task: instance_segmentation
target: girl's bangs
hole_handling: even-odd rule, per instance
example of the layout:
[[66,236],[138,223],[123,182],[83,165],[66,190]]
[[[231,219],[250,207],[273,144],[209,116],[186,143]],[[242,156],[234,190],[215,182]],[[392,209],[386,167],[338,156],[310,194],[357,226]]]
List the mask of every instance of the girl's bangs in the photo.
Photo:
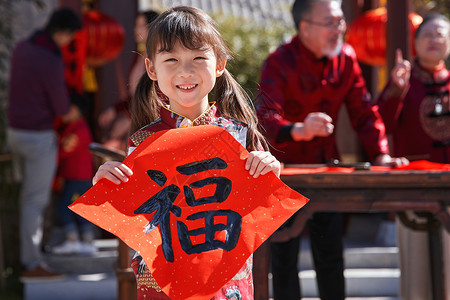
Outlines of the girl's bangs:
[[[222,44],[218,36],[220,36],[213,26],[207,20],[185,13],[175,12],[165,17],[167,18],[163,21],[155,25],[153,36],[154,45],[152,51],[153,53],[168,52],[172,51],[176,44],[179,43],[187,49],[195,50],[207,48],[209,46],[214,49],[221,44]],[[157,50],[156,47],[160,47]]]

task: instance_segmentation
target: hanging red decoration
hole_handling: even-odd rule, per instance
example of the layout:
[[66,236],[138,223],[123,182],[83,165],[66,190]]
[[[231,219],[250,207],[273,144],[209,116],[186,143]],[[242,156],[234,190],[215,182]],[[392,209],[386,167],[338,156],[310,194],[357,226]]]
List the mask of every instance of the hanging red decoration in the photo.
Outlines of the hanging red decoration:
[[67,45],[62,48],[62,54],[65,70],[65,80],[69,90],[74,91],[80,94],[83,92],[83,75],[86,62],[87,50],[87,40],[88,40],[86,27],[81,30],[77,31],[72,41]]
[[89,11],[84,14],[83,19],[84,25],[87,30],[88,39],[87,44],[87,57],[86,62],[89,67],[98,67],[115,58],[121,51],[123,47],[125,39],[125,31],[122,25],[114,19],[106,14],[95,11]]
[[[379,66],[384,66],[386,63],[386,34],[387,12],[386,7],[382,7],[369,11],[356,18],[350,25],[346,35],[346,41],[354,48],[358,58],[362,62],[370,65]],[[411,41],[414,42],[414,34],[418,26],[422,21],[422,17],[414,13],[409,13],[409,19],[411,31]]]

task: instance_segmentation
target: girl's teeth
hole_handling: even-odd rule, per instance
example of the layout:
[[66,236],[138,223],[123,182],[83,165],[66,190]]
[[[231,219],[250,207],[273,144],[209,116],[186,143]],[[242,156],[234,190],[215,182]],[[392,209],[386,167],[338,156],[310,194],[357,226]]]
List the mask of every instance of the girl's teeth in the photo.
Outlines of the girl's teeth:
[[179,88],[184,89],[191,89],[195,87],[195,85],[190,85],[188,86],[179,86]]

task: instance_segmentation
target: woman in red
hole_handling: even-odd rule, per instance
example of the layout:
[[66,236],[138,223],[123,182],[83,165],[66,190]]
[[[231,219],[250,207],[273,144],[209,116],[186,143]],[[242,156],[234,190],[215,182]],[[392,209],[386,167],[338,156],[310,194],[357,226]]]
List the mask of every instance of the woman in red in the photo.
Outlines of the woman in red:
[[[412,65],[407,60],[403,60],[401,52],[397,52],[396,64],[391,73],[391,78],[378,99],[379,111],[383,118],[387,132],[392,135],[393,147],[393,155],[406,156],[410,161],[417,160],[427,160],[440,163],[450,163],[450,115],[449,106],[450,72],[446,69],[445,61],[450,51],[450,24],[448,19],[442,15],[434,14],[426,17],[416,31],[415,44],[417,55]],[[404,299],[413,300],[417,299],[423,300],[432,299],[430,284],[426,271],[429,267],[428,259],[427,238],[426,233],[409,230],[400,224],[399,233],[400,265],[402,273],[401,280],[401,295]],[[443,239],[444,248],[443,253],[449,253],[450,240],[448,234],[444,234]],[[445,264],[445,273],[450,274],[450,259],[448,255],[444,258]],[[450,298],[450,281],[446,275],[446,295]]]
[[132,96],[133,96],[140,78],[145,72],[145,65],[144,60],[146,56],[145,43],[148,33],[150,23],[158,17],[159,13],[150,9],[149,11],[140,12],[136,17],[134,29],[134,38],[137,46],[137,50],[134,54],[128,76],[128,80],[126,89],[127,93],[125,98],[118,101],[101,113],[99,117],[99,125],[107,132],[104,141],[105,146],[120,150],[125,150],[131,123],[129,112],[129,103]]

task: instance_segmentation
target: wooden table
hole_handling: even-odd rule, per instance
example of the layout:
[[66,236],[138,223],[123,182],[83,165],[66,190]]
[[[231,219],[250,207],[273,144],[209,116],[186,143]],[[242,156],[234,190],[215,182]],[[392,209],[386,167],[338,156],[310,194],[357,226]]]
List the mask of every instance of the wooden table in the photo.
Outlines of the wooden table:
[[[300,233],[308,216],[315,212],[331,211],[336,212],[403,212],[408,210],[428,212],[435,216],[435,226],[429,227],[431,270],[430,274],[433,286],[433,300],[445,300],[443,277],[442,258],[442,251],[439,228],[442,224],[450,233],[450,217],[446,209],[450,204],[450,171],[395,170],[391,171],[354,171],[349,173],[331,172],[296,174],[295,170],[287,168],[282,173],[281,178],[287,185],[310,199],[309,203],[301,209],[296,228],[296,233]],[[254,254],[254,271],[255,299],[259,300],[268,299],[268,278],[270,249],[267,241]]]

